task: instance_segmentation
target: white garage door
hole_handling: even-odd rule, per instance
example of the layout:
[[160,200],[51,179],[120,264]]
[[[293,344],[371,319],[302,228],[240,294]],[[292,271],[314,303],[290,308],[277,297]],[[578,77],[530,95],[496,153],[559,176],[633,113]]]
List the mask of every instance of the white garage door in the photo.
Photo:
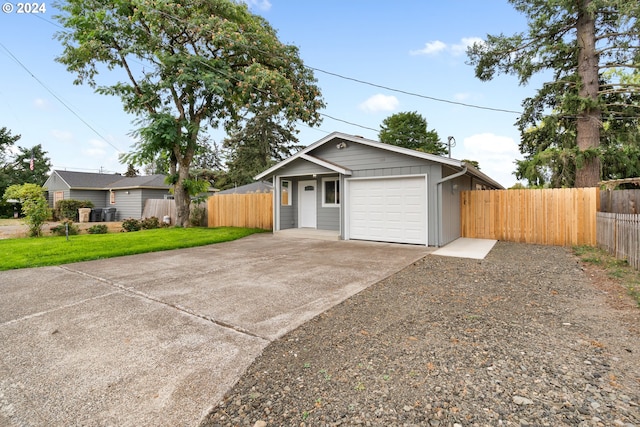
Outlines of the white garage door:
[[426,245],[427,241],[426,220],[427,216],[426,189],[426,180],[424,176],[412,177],[354,180],[349,180],[349,239],[355,239],[418,244]]

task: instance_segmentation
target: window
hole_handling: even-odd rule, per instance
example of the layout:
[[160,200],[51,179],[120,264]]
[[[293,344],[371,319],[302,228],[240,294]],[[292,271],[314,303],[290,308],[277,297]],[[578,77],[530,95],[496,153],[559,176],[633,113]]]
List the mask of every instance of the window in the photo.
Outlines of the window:
[[110,191],[110,204],[112,204],[112,205],[116,203],[115,195],[115,191]]
[[323,181],[323,207],[338,207],[340,204],[340,188],[339,184],[340,182],[339,178],[324,178]]
[[281,183],[280,193],[281,205],[284,206],[290,206],[292,201],[291,200],[291,181],[286,180],[282,180]]

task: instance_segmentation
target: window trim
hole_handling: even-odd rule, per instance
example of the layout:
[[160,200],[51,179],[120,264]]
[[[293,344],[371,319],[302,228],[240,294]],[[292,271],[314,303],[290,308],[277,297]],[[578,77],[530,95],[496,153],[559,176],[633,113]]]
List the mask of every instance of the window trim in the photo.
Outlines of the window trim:
[[[291,180],[281,180],[280,183],[280,205],[283,206],[291,206],[292,204],[292,190],[293,184]],[[285,186],[284,183],[287,183],[286,187],[287,193],[287,203],[283,203],[283,197],[282,197]]]
[[[328,178],[322,178],[322,207],[340,207],[340,177],[330,177]],[[338,190],[337,193],[338,199],[338,203],[326,203],[326,182],[335,182]]]
[[110,191],[110,201],[109,199],[110,205],[112,205],[116,204],[116,198],[115,191],[111,190]]

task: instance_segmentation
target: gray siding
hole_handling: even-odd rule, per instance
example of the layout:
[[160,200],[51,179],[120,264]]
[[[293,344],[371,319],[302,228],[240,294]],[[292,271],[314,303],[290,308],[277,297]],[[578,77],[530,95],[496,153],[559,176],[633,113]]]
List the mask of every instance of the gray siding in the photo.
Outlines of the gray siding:
[[108,204],[107,207],[116,208],[115,216],[114,220],[121,221],[130,218],[139,219],[141,218],[143,205],[142,204],[142,190],[138,189],[132,190],[114,190],[115,196],[115,205]]
[[[323,197],[323,180],[318,178],[317,211],[317,228],[324,230],[340,231],[340,213],[342,206],[330,207],[322,207]],[[339,178],[339,176],[334,174],[334,175],[324,176],[321,178]],[[341,197],[343,192],[343,184],[340,182],[340,187]]]
[[[108,198],[105,201],[105,197],[108,197],[107,192],[106,191],[84,190],[71,190],[69,193],[69,199],[78,200],[88,200],[92,202],[94,206],[99,208],[104,207],[107,202],[108,204]],[[65,196],[66,199],[66,193]]]
[[[400,154],[350,142],[347,142],[347,147],[338,151],[335,143],[325,144],[310,152],[308,154],[339,165],[360,173],[369,173],[362,176],[377,176],[374,171],[381,170],[391,170],[414,166],[422,166],[430,162],[426,160]],[[382,175],[393,175],[397,173],[386,173]]]
[[285,176],[297,176],[306,175],[319,174],[336,173],[323,167],[303,159],[297,159],[290,164],[286,166],[279,170],[278,175]]

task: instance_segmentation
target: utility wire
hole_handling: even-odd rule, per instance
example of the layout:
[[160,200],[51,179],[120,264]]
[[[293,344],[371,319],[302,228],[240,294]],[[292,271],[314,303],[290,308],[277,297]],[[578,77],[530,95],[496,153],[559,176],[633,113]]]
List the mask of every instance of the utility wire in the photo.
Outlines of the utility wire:
[[5,45],[0,42],[0,47],[2,47],[15,62],[19,65],[35,80],[48,92],[57,100],[69,111],[75,116],[98,136],[117,151],[119,154],[121,150],[113,144],[93,127],[60,98],[56,93],[52,90],[30,71]]
[[518,111],[505,109],[496,108],[477,105],[448,100],[420,94],[373,83],[324,70],[317,68],[306,66],[308,68],[314,71],[322,73],[343,79],[374,87],[383,89],[425,99],[472,108],[494,111],[498,112],[511,113],[520,115],[522,113]]

